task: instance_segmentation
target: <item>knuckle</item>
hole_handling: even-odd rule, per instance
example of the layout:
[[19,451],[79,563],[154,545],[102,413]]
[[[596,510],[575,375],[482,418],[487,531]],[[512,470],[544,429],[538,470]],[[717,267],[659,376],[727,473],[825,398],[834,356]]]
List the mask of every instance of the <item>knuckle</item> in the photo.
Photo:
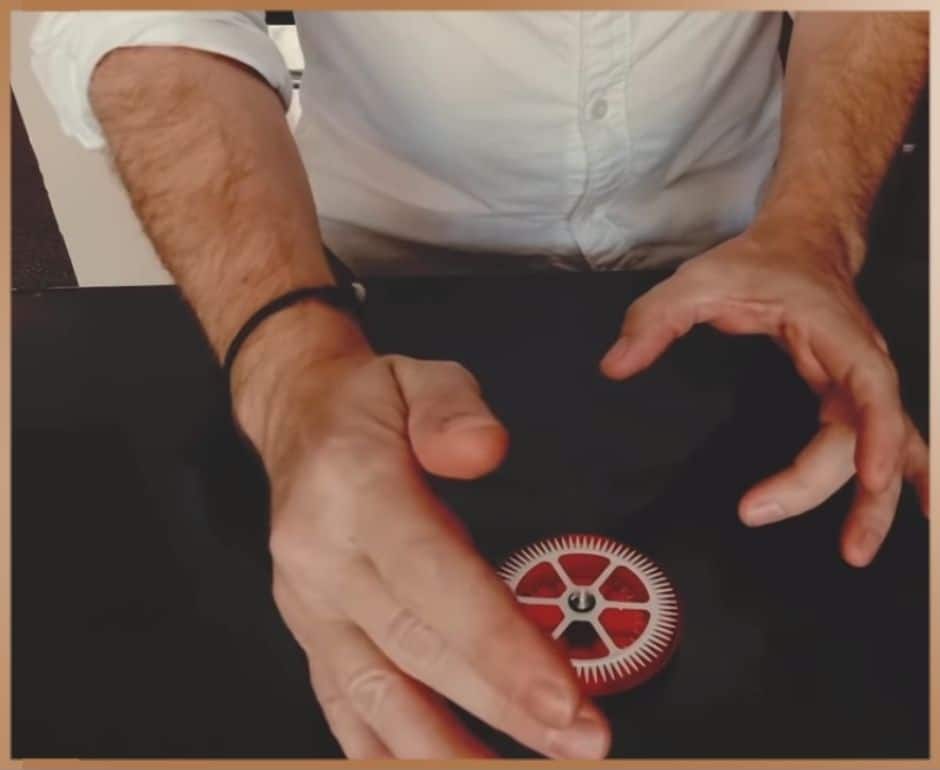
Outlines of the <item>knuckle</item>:
[[290,523],[281,523],[272,527],[268,540],[268,546],[273,562],[287,574],[300,573],[307,575],[316,574],[323,561],[321,554],[324,550],[317,544],[324,541],[319,532],[320,528],[315,526],[303,527]]
[[275,563],[287,566],[304,560],[303,548],[301,544],[302,539],[296,532],[293,527],[283,525],[271,528],[268,540],[269,551]]
[[882,400],[885,381],[883,377],[883,372],[879,367],[873,366],[869,367],[855,366],[848,372],[848,386],[850,390],[857,394],[863,403],[870,403]]
[[433,365],[443,377],[470,389],[475,392],[479,392],[480,388],[479,382],[473,373],[462,364],[453,360],[435,361]]
[[890,520],[883,516],[870,516],[863,525],[865,530],[873,535],[878,542],[883,542],[887,537],[890,527]]
[[411,668],[432,669],[442,657],[445,645],[443,639],[427,624],[406,608],[402,608],[394,616],[387,630],[387,637],[390,647],[402,657]]
[[874,346],[871,350],[871,364],[862,368],[870,375],[872,380],[876,383],[895,388],[899,385],[899,376],[897,370],[889,356],[883,353]]
[[380,360],[385,363],[385,364],[394,368],[416,363],[416,359],[401,354],[393,353],[381,355]]
[[316,680],[311,673],[311,683],[321,708],[325,715],[329,716],[335,713],[343,707],[346,700],[343,694],[334,687],[330,687]]
[[389,702],[394,696],[397,689],[401,688],[403,684],[400,677],[389,669],[377,666],[368,666],[354,672],[347,680],[344,688],[350,701],[360,713],[369,721],[377,719]]
[[432,366],[448,374],[464,377],[473,377],[469,370],[456,360],[439,360],[430,363]]
[[623,325],[623,329],[634,328],[645,325],[658,311],[658,304],[655,298],[650,295],[643,295],[634,301],[625,312]]

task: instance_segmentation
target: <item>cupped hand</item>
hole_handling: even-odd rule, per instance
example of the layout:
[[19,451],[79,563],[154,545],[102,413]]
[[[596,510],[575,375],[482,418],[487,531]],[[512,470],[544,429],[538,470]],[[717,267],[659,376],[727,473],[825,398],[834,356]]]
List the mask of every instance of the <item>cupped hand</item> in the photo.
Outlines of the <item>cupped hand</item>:
[[755,527],[799,515],[816,508],[855,476],[857,481],[854,500],[842,531],[841,550],[846,562],[857,567],[869,564],[881,547],[895,516],[903,480],[913,483],[918,492],[925,515],[928,511],[928,454],[926,445],[902,407],[897,374],[885,342],[861,302],[837,242],[815,242],[794,228],[778,227],[740,235],[684,263],[674,274],[638,299],[627,311],[619,337],[600,363],[603,373],[614,379],[625,379],[648,367],[676,340],[698,323],[706,323],[727,334],[767,334],[787,351],[800,375],[820,398],[820,430],[789,467],[758,483],[741,498],[738,514],[745,523]]

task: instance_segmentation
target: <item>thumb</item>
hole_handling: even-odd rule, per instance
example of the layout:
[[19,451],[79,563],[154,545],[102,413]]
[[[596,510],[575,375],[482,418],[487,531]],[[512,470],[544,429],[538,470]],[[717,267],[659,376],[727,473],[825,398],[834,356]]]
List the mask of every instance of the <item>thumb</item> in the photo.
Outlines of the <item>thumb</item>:
[[630,377],[647,368],[658,359],[675,340],[687,333],[698,320],[697,315],[700,298],[693,285],[682,281],[677,273],[651,289],[635,301],[627,310],[618,338],[602,359],[600,366],[602,372],[611,379],[620,380]]
[[397,356],[393,360],[393,366],[408,412],[408,432],[413,450],[421,466],[430,473],[440,476],[461,479],[477,478],[493,470],[502,462],[508,447],[508,433],[482,400],[479,384],[470,372],[456,362],[424,361]]

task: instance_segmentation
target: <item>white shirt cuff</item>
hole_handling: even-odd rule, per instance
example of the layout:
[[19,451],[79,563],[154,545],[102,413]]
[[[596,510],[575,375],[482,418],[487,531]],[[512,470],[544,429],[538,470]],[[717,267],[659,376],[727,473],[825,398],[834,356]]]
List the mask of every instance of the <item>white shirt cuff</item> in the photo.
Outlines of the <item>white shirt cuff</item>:
[[40,16],[31,39],[32,67],[42,87],[55,109],[64,132],[88,148],[102,148],[105,143],[101,127],[92,109],[88,96],[89,84],[96,65],[108,52],[120,47],[155,45],[178,46],[198,49],[230,57],[256,70],[278,92],[286,111],[293,95],[291,77],[281,53],[268,35],[263,12],[104,12],[82,11],[78,12],[46,12]]

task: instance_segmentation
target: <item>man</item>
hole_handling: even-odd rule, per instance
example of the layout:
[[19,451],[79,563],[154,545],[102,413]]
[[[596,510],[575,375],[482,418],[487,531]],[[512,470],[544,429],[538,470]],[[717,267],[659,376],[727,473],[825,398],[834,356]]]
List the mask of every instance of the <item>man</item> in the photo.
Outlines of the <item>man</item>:
[[[894,367],[852,284],[865,254],[865,224],[872,201],[926,74],[926,14],[802,14],[796,17],[785,83],[776,54],[780,15],[705,13],[300,13],[295,16],[307,61],[296,144],[284,118],[290,79],[256,12],[47,14],[34,36],[35,63],[67,130],[90,148],[107,144],[147,232],[221,357],[253,311],[292,290],[335,281],[322,250],[324,241],[358,272],[624,268],[682,263],[675,274],[632,305],[601,370],[617,380],[643,370],[697,322],[731,334],[769,334],[789,352],[800,374],[820,396],[820,431],[789,468],[755,486],[740,502],[744,523],[760,525],[810,511],[856,475],[856,497],[843,529],[842,556],[856,567],[870,563],[891,525],[903,479],[915,482],[927,511],[927,449],[901,407]],[[607,753],[610,729],[596,707],[581,697],[569,667],[524,619],[456,521],[424,484],[423,472],[469,480],[498,466],[509,437],[485,405],[472,375],[455,364],[375,355],[351,316],[314,299],[273,313],[249,335],[234,361],[232,385],[236,418],[259,450],[270,478],[274,599],[308,658],[312,684],[332,729],[348,756],[438,757],[487,754],[444,704],[447,698],[544,755],[595,759]]]

